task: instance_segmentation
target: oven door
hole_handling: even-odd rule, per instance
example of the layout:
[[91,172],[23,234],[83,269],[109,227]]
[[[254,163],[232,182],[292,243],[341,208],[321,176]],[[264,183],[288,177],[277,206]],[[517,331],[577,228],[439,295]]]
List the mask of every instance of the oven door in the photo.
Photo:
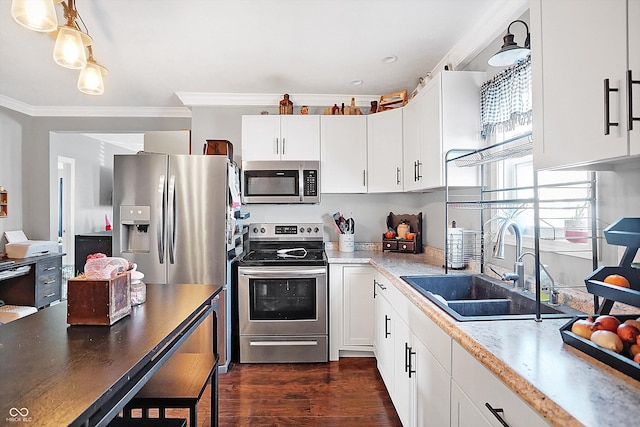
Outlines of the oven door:
[[327,334],[327,279],[325,266],[284,266],[282,267],[240,267],[238,271],[239,323],[240,335],[297,336]]

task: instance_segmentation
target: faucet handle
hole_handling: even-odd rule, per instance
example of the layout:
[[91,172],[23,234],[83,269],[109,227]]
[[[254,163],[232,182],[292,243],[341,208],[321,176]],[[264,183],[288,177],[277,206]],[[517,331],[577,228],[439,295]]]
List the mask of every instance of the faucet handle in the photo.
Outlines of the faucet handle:
[[498,276],[501,280],[506,281],[516,281],[519,279],[519,275],[517,273],[511,272],[506,272],[502,274],[497,271],[491,266],[489,265],[490,270]]

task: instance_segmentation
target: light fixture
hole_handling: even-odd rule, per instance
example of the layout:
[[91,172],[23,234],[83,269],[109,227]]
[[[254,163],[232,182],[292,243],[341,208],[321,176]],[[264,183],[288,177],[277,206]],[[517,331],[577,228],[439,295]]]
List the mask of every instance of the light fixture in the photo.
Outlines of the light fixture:
[[[46,31],[56,40],[53,53],[53,58],[56,63],[64,67],[72,69],[82,69],[78,82],[78,89],[84,93],[98,96],[104,92],[103,76],[107,74],[107,70],[93,59],[91,45],[93,41],[76,9],[74,0],[12,0],[12,16],[16,22],[25,27],[37,31]],[[58,2],[63,6],[66,25],[58,26],[55,6]],[[78,22],[82,23],[84,31],[80,28]],[[90,53],[87,60],[87,49]]]
[[94,60],[91,46],[88,46],[89,57],[87,59],[87,63],[80,73],[77,86],[80,91],[86,94],[93,95],[100,95],[104,93],[103,75],[108,73],[107,69],[99,64]]
[[66,25],[60,27],[56,39],[53,55],[54,61],[61,66],[72,69],[81,69],[85,67],[87,63],[85,50],[85,46],[89,46],[92,42],[91,38],[80,30],[76,21],[77,13],[73,0],[68,0],[68,5],[62,1],[64,9],[64,14],[67,21]]
[[48,32],[55,31],[58,27],[57,16],[56,16],[54,0],[12,0],[11,15],[16,22],[25,27],[32,30],[42,32]]
[[359,86],[363,84],[363,81],[359,79],[356,79],[351,81],[351,85],[355,86]]
[[[488,64],[492,66],[507,66],[514,65],[524,60],[530,53],[530,35],[528,25],[523,20],[515,20],[509,24],[506,34],[503,39],[504,44],[500,50],[488,60]],[[511,25],[517,22],[522,23],[526,29],[526,37],[523,48],[519,46],[514,41],[514,36],[510,31]]]
[[381,60],[385,63],[392,63],[397,61],[397,56],[393,55],[385,57]]

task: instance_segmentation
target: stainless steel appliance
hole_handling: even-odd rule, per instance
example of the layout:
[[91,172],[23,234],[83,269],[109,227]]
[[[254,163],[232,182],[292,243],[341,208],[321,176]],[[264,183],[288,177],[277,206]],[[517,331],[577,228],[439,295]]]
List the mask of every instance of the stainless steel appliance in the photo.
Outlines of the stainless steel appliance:
[[323,237],[322,224],[310,223],[273,224],[250,224],[249,229],[249,251],[239,263],[238,274],[239,359],[241,363],[275,363],[328,362],[328,320],[327,265],[323,247]]
[[[235,242],[231,225],[235,223],[229,180],[239,175],[226,156],[176,155],[142,153],[133,155],[114,155],[114,186],[113,191],[114,209],[113,254],[127,259],[137,264],[138,270],[144,273],[144,282],[175,284],[179,283],[220,284],[226,286],[220,296],[220,316],[228,312],[230,307],[229,288],[229,262],[228,251],[232,248],[235,256]],[[214,348],[213,337],[213,322],[207,322],[205,327],[193,336],[182,348],[187,352],[210,352]],[[226,338],[230,335],[230,319],[220,318],[217,325],[224,325],[223,333],[218,335],[217,350],[220,355],[220,365],[223,372],[226,368],[229,352]],[[167,301],[167,310],[178,301]]]
[[242,197],[243,203],[278,203],[287,204],[320,203],[320,161],[242,161],[243,184],[242,189]]

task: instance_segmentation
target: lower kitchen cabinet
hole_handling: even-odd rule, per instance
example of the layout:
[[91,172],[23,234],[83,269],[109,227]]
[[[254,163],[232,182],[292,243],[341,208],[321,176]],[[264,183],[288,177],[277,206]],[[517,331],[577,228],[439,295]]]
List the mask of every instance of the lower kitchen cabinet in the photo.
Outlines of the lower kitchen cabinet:
[[351,352],[373,352],[374,330],[374,302],[372,285],[374,276],[374,268],[368,265],[348,264],[329,264],[329,287],[330,301],[329,305],[330,317],[330,360],[338,360],[341,353],[345,355]]
[[[501,426],[508,425],[512,427],[548,427],[549,425],[540,415],[523,401],[510,389],[490,372],[486,367],[470,354],[457,342],[453,342],[452,353],[451,419],[451,427]],[[494,415],[487,405],[491,406],[495,410]]]
[[[448,426],[450,421],[450,367],[450,354],[451,338],[405,297],[381,275],[376,275],[375,313],[376,317],[375,345],[378,368],[400,418],[404,426]],[[437,360],[432,351],[442,355],[444,366]]]

